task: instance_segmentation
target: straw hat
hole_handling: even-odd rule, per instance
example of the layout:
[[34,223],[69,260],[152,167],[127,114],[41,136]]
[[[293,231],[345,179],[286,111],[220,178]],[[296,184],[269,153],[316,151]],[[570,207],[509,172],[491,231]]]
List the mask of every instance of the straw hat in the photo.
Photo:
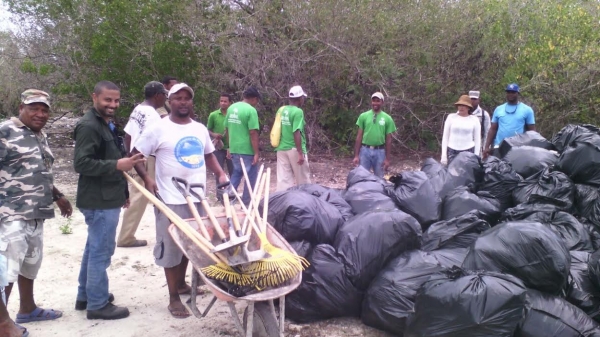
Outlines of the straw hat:
[[462,95],[456,103],[453,104],[456,106],[461,105],[469,107],[471,109],[473,108],[471,102],[469,95]]

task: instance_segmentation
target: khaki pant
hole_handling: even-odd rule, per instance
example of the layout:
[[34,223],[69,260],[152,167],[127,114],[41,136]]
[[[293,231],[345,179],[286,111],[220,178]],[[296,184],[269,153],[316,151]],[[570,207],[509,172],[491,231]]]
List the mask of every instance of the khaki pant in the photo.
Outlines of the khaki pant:
[[306,153],[304,156],[305,162],[301,165],[297,164],[299,158],[298,151],[295,149],[285,151],[277,151],[277,191],[285,190],[295,185],[307,184],[311,184],[309,164]]
[[[123,219],[117,242],[117,246],[126,246],[135,243],[136,239],[135,234],[146,208],[148,201],[138,189],[134,187],[129,187],[130,198],[129,196],[130,206],[124,211]],[[155,179],[155,157],[151,156],[148,156],[145,166],[150,178]],[[144,186],[143,180],[136,174],[131,174],[137,182]]]

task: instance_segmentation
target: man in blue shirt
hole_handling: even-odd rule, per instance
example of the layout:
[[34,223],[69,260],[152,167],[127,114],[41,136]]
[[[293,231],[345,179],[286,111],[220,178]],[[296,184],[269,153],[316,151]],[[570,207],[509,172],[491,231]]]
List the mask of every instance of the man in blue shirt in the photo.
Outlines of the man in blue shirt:
[[497,107],[494,111],[488,135],[484,149],[484,158],[493,153],[494,149],[498,148],[501,142],[506,138],[529,131],[535,131],[535,122],[534,113],[531,107],[519,101],[520,90],[517,84],[513,83],[506,87],[506,92],[507,102]]

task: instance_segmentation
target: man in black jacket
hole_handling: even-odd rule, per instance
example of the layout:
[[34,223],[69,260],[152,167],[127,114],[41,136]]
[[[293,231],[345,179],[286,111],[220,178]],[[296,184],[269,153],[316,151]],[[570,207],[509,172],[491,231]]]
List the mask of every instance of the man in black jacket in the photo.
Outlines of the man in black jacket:
[[96,84],[93,94],[93,108],[87,111],[75,127],[75,148],[74,169],[79,175],[76,204],[84,216],[89,231],[81,265],[76,306],[77,310],[87,310],[87,319],[118,319],[127,317],[129,313],[128,308],[115,306],[111,303],[114,298],[108,291],[108,276],[106,271],[110,264],[116,245],[115,238],[121,207],[127,208],[129,203],[127,185],[122,172],[130,171],[135,164],[146,161],[141,154],[123,159],[125,153],[123,145],[116,133],[111,121],[120,102],[120,88],[113,83],[108,81],[102,81]]

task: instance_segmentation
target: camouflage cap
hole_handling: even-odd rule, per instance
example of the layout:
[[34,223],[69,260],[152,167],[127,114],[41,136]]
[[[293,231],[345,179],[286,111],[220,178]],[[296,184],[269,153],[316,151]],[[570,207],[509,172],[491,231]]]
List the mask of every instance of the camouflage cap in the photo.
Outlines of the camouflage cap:
[[49,108],[50,106],[50,98],[49,94],[43,91],[35,89],[28,89],[21,94],[21,99],[22,103],[27,105],[30,104],[37,103],[41,103],[46,104]]

